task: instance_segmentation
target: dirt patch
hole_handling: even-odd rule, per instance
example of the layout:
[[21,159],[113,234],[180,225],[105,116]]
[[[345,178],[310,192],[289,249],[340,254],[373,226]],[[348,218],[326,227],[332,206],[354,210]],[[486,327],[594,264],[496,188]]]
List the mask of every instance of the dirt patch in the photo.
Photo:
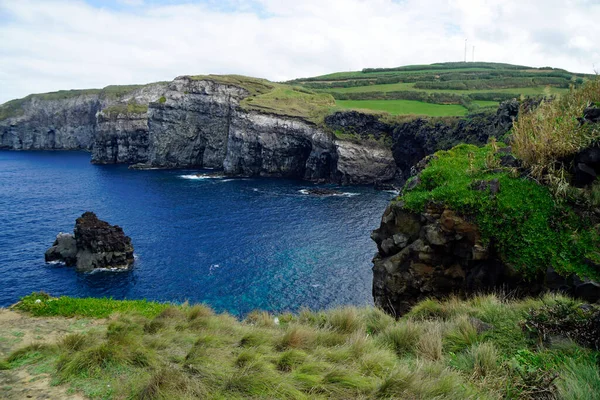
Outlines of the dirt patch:
[[[49,317],[33,317],[7,309],[0,309],[0,360],[6,358],[9,354],[18,349],[34,343],[55,344],[63,337],[69,333],[86,332],[93,330],[104,330],[106,321],[77,318]],[[68,393],[68,388],[63,386],[52,386],[50,376],[46,369],[24,365],[10,370],[0,370],[0,398],[9,400],[34,399],[85,399],[81,395]]]

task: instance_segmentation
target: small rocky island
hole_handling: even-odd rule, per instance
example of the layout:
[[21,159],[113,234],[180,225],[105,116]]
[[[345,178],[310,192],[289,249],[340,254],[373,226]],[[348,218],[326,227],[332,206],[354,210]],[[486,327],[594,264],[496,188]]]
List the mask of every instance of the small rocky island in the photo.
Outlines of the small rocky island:
[[107,222],[101,220],[92,212],[85,212],[76,222],[73,234],[59,232],[53,245],[45,252],[45,262],[51,262],[58,261],[63,262],[68,266],[75,266],[78,271],[90,271],[101,268],[120,269],[127,269],[134,263],[132,239],[125,235],[122,228],[116,225],[111,225]]

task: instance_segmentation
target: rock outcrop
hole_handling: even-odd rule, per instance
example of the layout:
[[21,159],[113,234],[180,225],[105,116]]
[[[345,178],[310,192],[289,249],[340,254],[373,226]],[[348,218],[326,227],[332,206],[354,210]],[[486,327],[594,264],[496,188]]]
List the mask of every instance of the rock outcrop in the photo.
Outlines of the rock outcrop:
[[[392,202],[385,211],[379,228],[372,233],[372,239],[377,243],[378,253],[373,261],[373,294],[375,303],[393,315],[399,316],[409,311],[411,307],[419,301],[429,297],[442,298],[452,294],[471,293],[492,288],[500,288],[504,286],[514,289],[520,285],[520,280],[513,272],[495,257],[493,250],[481,241],[481,235],[476,225],[442,205],[430,204],[423,213],[414,213],[405,209],[402,202]],[[529,287],[528,291],[539,290],[539,288]]]
[[496,113],[492,114],[483,113],[474,115],[467,119],[456,119],[447,121],[441,120],[432,120],[420,118],[405,123],[399,124],[394,128],[392,136],[392,150],[398,171],[396,184],[401,186],[410,176],[411,168],[426,156],[440,150],[447,150],[461,143],[480,145],[486,144],[490,137],[499,137],[511,129],[513,121],[517,118],[519,110],[519,102],[515,100],[502,102]]
[[45,254],[46,262],[60,261],[69,266],[74,266],[80,271],[89,271],[100,268],[117,269],[125,269],[130,267],[134,261],[131,238],[125,235],[121,227],[99,220],[93,212],[85,212],[76,222],[73,234],[59,233],[52,247],[47,250]]

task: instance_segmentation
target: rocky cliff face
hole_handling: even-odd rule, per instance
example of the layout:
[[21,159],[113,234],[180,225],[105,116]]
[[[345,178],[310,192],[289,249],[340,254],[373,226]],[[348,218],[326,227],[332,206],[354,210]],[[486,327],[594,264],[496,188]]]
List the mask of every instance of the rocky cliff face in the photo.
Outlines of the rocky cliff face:
[[[397,186],[401,185],[409,174],[410,168],[424,156],[440,149],[448,148],[459,142],[485,143],[489,137],[504,133],[511,123],[518,106],[512,103],[503,105],[496,116],[484,115],[452,122],[433,122],[422,119],[395,125],[382,122],[375,116],[354,112],[339,112],[327,117],[322,127],[303,119],[243,108],[240,103],[253,94],[241,86],[204,78],[182,76],[169,83],[151,84],[115,94],[104,91],[70,93],[63,96],[30,96],[22,102],[20,115],[0,121],[0,147],[21,150],[37,149],[92,150],[92,162],[100,164],[117,163],[137,164],[141,167],[180,168],[218,168],[231,175],[276,176],[352,184],[370,184],[394,179]],[[357,140],[340,140],[332,133],[339,130],[354,136]]]
[[119,129],[111,130],[102,117],[99,122],[97,117],[104,109],[118,105],[123,105],[131,103],[147,104],[151,101],[158,99],[164,89],[164,84],[158,83],[137,87],[110,87],[100,90],[65,91],[38,95],[31,95],[23,99],[7,103],[1,107],[5,110],[12,111],[7,118],[0,120],[0,148],[19,150],[92,150],[95,146],[95,141],[99,124],[104,124],[104,132],[115,132],[119,137]]
[[[417,302],[429,297],[442,298],[452,294],[474,293],[488,289],[507,287],[511,289],[517,288],[521,282],[510,269],[495,258],[490,248],[482,243],[480,233],[477,226],[442,205],[430,204],[423,213],[415,213],[405,210],[402,202],[392,202],[385,211],[379,228],[373,232],[372,239],[377,243],[378,253],[373,261],[373,295],[376,304],[395,316],[404,315]],[[541,290],[539,286],[532,285],[527,291]]]
[[148,161],[148,147],[149,143],[148,122],[147,113],[119,113],[115,115],[101,112],[97,116],[97,123],[95,139],[92,154],[92,162],[98,164],[114,164],[119,163],[132,164],[144,162]]
[[188,77],[180,77],[170,84],[162,102],[151,103],[148,111],[149,145],[147,166],[177,168],[222,168],[224,172],[231,175],[284,177],[339,182],[346,184],[369,184],[376,180],[392,176],[395,169],[393,157],[389,149],[373,149],[348,142],[335,140],[332,134],[317,126],[301,119],[240,109],[239,103],[251,93],[241,87],[219,83],[209,80],[198,80]]
[[91,150],[95,135],[96,115],[107,103],[96,94],[83,94],[63,99],[54,99],[46,100],[33,96],[26,100],[21,107],[22,115],[0,121],[0,147],[18,150],[36,150],[49,149],[72,150],[76,149]]

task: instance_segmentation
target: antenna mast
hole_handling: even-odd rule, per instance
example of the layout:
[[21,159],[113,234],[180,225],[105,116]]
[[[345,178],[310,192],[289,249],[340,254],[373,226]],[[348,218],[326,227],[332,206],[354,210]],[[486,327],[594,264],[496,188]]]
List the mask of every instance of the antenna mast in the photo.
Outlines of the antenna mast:
[[474,62],[474,58],[475,46],[473,46],[472,51],[472,62]]
[[467,61],[467,40],[469,39],[465,39],[465,45],[464,60],[465,64]]

